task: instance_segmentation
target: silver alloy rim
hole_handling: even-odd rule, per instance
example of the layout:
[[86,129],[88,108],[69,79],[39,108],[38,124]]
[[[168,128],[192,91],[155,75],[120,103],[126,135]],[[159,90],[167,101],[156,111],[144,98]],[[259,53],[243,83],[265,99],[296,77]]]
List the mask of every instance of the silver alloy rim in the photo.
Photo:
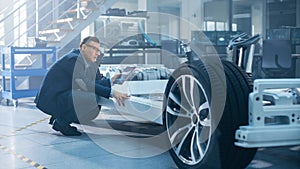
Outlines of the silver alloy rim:
[[189,165],[193,165],[197,164],[202,160],[206,153],[209,146],[211,133],[212,132],[211,113],[208,99],[205,91],[203,87],[195,77],[191,75],[182,75],[177,78],[171,87],[170,92],[167,98],[166,117],[166,123],[168,135],[172,148],[179,159],[184,163]]

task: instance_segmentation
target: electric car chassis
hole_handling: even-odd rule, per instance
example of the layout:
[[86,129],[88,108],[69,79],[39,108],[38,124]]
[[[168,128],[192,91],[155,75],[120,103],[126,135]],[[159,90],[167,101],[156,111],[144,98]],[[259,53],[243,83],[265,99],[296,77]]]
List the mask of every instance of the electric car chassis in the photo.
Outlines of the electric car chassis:
[[192,51],[186,46],[187,61],[183,63],[176,69],[171,71],[166,69],[163,65],[103,65],[102,69],[109,73],[115,73],[117,69],[122,71],[123,79],[119,79],[119,83],[114,85],[114,89],[130,93],[131,98],[125,101],[125,107],[119,106],[113,99],[108,106],[116,108],[120,112],[128,113],[148,121],[154,122],[165,126],[170,147],[169,151],[174,161],[178,167],[188,169],[192,168],[240,169],[244,168],[251,162],[258,148],[263,147],[300,145],[300,79],[259,79],[252,82],[248,74],[234,63],[227,61],[214,61],[210,58],[205,58],[196,59],[191,56]]

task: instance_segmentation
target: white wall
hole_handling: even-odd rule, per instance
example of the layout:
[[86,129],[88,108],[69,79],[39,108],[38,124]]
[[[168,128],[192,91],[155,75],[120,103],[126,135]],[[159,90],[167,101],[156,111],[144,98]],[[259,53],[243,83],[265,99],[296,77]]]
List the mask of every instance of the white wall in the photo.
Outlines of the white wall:
[[[193,3],[187,3],[187,1],[182,1],[181,6],[181,14],[180,31],[180,35],[181,39],[186,39],[190,41],[191,39],[191,31],[194,30],[203,30],[203,24],[204,18],[203,13],[203,0],[196,0],[198,1],[193,1]],[[190,26],[187,26],[187,22],[188,24]]]
[[127,11],[125,12],[130,12],[138,10],[138,5],[137,0],[123,0],[121,1],[120,1],[116,3],[111,7],[113,8],[117,8],[124,9]]

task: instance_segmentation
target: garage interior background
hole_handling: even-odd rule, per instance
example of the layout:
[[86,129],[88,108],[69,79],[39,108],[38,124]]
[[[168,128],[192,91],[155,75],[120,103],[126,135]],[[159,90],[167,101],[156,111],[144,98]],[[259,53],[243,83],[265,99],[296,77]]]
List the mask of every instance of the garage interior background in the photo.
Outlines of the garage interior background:
[[[33,100],[41,81],[51,64],[80,43],[83,38],[89,35],[94,35],[100,38],[105,53],[102,66],[104,72],[113,68],[103,64],[132,64],[124,69],[130,72],[137,70],[137,75],[147,75],[147,79],[157,79],[158,74],[163,82],[168,81],[169,70],[174,70],[183,60],[179,41],[184,40],[203,47],[202,54],[209,55],[217,53],[221,59],[227,59],[227,45],[233,36],[240,33],[245,33],[252,37],[259,33],[261,38],[255,48],[252,78],[268,78],[273,76],[292,77],[300,78],[300,0],[162,0],[28,0],[0,0],[0,82],[0,151],[1,156],[0,163],[7,168],[26,168],[30,165],[37,168],[43,168],[30,160],[34,160],[51,168],[97,168],[101,167],[105,168],[148,168],[177,168],[167,153],[152,158],[138,159],[126,159],[109,153],[90,142],[88,136],[84,135],[78,139],[63,137],[50,128],[47,117],[36,109]],[[129,121],[138,117],[136,111],[130,111],[134,117],[126,116],[124,120],[117,111],[103,108],[96,122],[96,129],[100,129],[98,136],[120,152],[132,154],[137,156],[142,152],[150,153],[160,147],[127,141],[109,135],[116,129],[137,137],[147,137],[157,134],[164,126],[145,123],[140,124],[136,121]],[[299,168],[299,154],[300,146],[292,147],[267,148],[260,149],[247,169],[259,168],[258,164],[267,168]],[[298,104],[288,105],[289,109],[293,106],[296,113],[289,115],[293,131],[299,133],[299,92],[292,90],[279,93],[280,98],[279,105],[292,102]],[[148,81],[149,86],[145,85],[137,85],[133,87],[138,96],[144,96],[147,90],[161,89],[161,84]],[[140,103],[143,98],[148,105],[149,98],[162,104],[164,88],[159,95],[153,93],[137,99],[135,103]],[[287,116],[279,115],[263,121],[281,125],[288,123]],[[298,135],[285,132],[280,133],[276,127],[276,135],[287,139],[286,135],[298,137]],[[107,118],[115,128],[110,130],[101,127]],[[288,81],[285,85],[299,84],[299,79]],[[161,106],[153,111],[162,116]],[[271,59],[272,64],[264,64],[264,59]],[[276,62],[280,63],[274,72],[271,66],[277,66]],[[281,144],[285,145],[289,143],[285,139]],[[22,98],[26,99],[20,101],[19,108],[17,101]],[[263,131],[263,137],[267,139],[267,134]],[[270,138],[272,144],[274,138],[272,134]],[[223,157],[231,157],[226,153]]]
[[[44,55],[40,53],[32,52],[19,53],[12,66],[20,68],[38,68],[42,71],[53,62],[53,53],[55,53],[54,60],[78,45],[82,38],[88,35],[97,35],[108,49],[102,63],[113,64],[119,63],[140,64],[163,64],[172,69],[176,68],[179,63],[177,55],[180,55],[179,40],[186,40],[195,44],[205,45],[202,35],[207,37],[221,58],[227,58],[226,48],[233,35],[242,32],[252,35],[258,34],[262,37],[257,46],[255,52],[256,59],[254,64],[257,78],[266,76],[260,73],[262,67],[263,41],[268,39],[289,41],[288,44],[282,46],[285,56],[280,60],[295,58],[294,76],[299,77],[300,51],[300,2],[296,0],[202,0],[195,1],[169,0],[162,1],[156,0],[105,0],[81,1],[37,0],[33,1],[25,0],[11,0],[7,1],[1,0],[3,4],[0,8],[0,40],[1,50],[4,57],[1,61],[1,68],[8,64],[13,54],[7,48],[12,47],[55,47],[55,51]],[[43,74],[32,74],[26,71],[27,75],[24,79],[20,78],[16,83],[19,89],[28,88],[37,88]],[[141,54],[133,55],[128,59],[128,48],[132,51],[142,51]],[[211,48],[206,48],[203,54],[210,54]],[[7,87],[13,84],[4,81]],[[185,22],[190,23],[194,26],[186,26]],[[286,67],[291,66],[291,60]],[[47,64],[43,63],[45,58]],[[34,92],[28,95],[35,95]],[[160,17],[162,15],[170,17]],[[5,76],[13,76],[9,74]]]

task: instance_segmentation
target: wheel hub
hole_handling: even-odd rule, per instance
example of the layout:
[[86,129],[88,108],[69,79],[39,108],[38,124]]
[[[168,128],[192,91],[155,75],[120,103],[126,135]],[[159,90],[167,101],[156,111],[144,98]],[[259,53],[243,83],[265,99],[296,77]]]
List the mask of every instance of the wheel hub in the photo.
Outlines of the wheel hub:
[[194,113],[193,113],[191,117],[191,123],[194,127],[195,126],[199,123],[199,119],[200,120],[198,115]]

